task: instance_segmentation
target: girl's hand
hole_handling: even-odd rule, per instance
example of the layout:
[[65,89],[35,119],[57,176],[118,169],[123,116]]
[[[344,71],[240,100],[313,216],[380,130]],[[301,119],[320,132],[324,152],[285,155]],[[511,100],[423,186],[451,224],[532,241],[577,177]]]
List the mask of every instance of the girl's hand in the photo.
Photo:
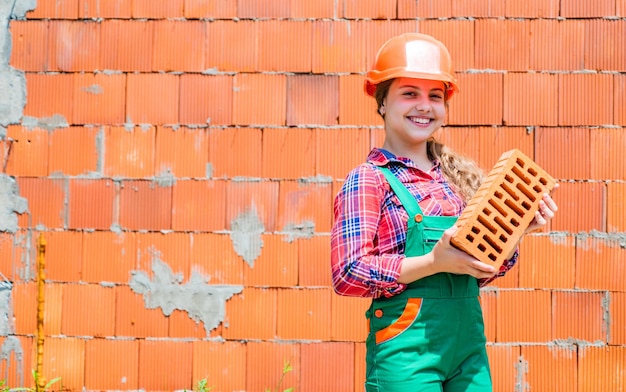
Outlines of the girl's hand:
[[453,226],[445,231],[441,238],[435,245],[432,251],[422,256],[414,256],[406,257],[403,262],[400,271],[398,282],[403,284],[407,284],[428,276],[443,272],[470,275],[478,279],[489,278],[493,276],[498,271],[492,266],[482,262],[462,251],[452,246],[450,240],[458,228],[457,226]]
[[[528,227],[524,232],[524,234],[543,229],[543,228],[555,215],[558,210],[558,206],[549,194],[544,194],[542,199],[539,203],[539,208],[535,215],[534,219],[531,222]],[[553,191],[558,188],[558,182],[554,187]]]
[[457,226],[453,226],[445,231],[442,237],[434,247],[432,251],[432,265],[436,272],[445,272],[449,273],[470,275],[478,279],[489,278],[493,276],[497,271],[494,267],[479,260],[461,250],[454,247],[450,242],[450,240],[458,228]]

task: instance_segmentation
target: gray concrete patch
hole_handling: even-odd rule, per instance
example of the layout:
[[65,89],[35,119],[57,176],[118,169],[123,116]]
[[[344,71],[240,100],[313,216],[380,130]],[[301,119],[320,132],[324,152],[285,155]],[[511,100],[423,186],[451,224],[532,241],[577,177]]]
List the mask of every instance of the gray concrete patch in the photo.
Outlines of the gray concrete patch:
[[28,209],[28,204],[27,200],[19,195],[19,191],[17,183],[14,178],[11,177],[4,174],[0,174],[0,231],[15,233],[18,229],[18,219],[17,214],[24,214]]
[[[18,381],[19,385],[24,385],[24,374],[23,351],[20,340],[14,336],[8,336],[4,341],[0,349],[0,363],[4,362],[7,370],[11,368],[11,361],[12,353],[16,362],[15,367],[17,369]],[[8,375],[0,375],[0,377],[5,377]]]
[[15,69],[10,66],[10,61],[12,49],[12,42],[11,33],[9,27],[10,20],[24,18],[26,13],[36,7],[36,0],[0,0],[0,91],[3,91],[0,95],[0,125],[3,127],[20,122],[26,101],[26,80],[24,72]]
[[0,273],[0,278],[4,278],[4,281],[0,281],[0,336],[7,336],[13,332],[12,317],[11,297],[12,291],[12,283],[7,280]]
[[263,223],[254,209],[253,209],[237,216],[231,223],[231,240],[236,253],[244,259],[248,263],[250,267],[254,267],[254,261],[260,256],[263,245],[262,234],[265,230]]
[[242,291],[244,286],[224,285],[209,285],[204,277],[196,272],[192,272],[189,281],[183,284],[181,275],[173,272],[169,265],[156,257],[152,258],[152,278],[144,271],[136,270],[131,272],[130,287],[134,292],[143,296],[146,309],[161,308],[164,315],[169,316],[175,309],[187,312],[190,318],[197,323],[202,322],[207,335],[223,321],[225,316],[225,302],[233,295]]

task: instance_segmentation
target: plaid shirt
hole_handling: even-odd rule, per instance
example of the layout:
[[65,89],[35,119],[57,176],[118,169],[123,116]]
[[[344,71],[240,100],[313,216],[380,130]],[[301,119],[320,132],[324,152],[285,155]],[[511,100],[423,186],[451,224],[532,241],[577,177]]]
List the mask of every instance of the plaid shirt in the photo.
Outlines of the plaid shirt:
[[[331,260],[333,285],[336,292],[342,295],[368,297],[390,297],[405,290],[406,285],[397,282],[403,260],[406,240],[408,215],[381,172],[375,167],[387,165],[417,200],[424,214],[434,216],[459,216],[465,206],[463,199],[451,189],[437,162],[427,174],[421,170],[409,159],[397,157],[388,151],[376,148],[370,152],[366,163],[361,164],[349,173],[340,191],[335,199],[334,208],[335,219],[331,234]],[[514,256],[505,262],[496,276],[478,281],[482,286],[503,275],[517,262],[518,250]]]

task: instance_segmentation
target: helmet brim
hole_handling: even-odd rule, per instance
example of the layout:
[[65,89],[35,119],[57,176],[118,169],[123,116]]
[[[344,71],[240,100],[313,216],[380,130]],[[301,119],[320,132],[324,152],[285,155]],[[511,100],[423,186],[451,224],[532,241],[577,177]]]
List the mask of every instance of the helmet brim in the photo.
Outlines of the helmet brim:
[[459,92],[457,81],[453,76],[446,73],[439,73],[439,74],[415,72],[404,69],[390,69],[383,72],[375,71],[374,70],[367,73],[366,80],[364,86],[365,93],[371,96],[374,96],[376,90],[376,86],[380,83],[388,80],[402,77],[409,78],[442,81],[447,87],[447,98],[449,99],[454,93]]

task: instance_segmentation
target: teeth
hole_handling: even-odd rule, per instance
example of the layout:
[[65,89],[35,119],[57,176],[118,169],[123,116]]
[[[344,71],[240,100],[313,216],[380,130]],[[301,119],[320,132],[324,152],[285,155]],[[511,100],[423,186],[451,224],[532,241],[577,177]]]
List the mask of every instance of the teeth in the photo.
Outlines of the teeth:
[[429,119],[416,117],[410,117],[411,121],[418,123],[425,124],[429,123],[430,121]]

